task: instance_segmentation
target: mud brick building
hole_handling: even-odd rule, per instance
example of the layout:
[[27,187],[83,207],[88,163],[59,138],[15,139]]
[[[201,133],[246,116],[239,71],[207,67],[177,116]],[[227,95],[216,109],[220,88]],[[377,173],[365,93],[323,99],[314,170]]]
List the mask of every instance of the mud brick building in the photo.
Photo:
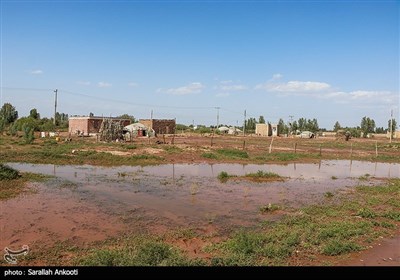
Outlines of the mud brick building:
[[103,117],[95,116],[75,116],[73,117],[69,117],[69,133],[71,134],[86,135],[92,135],[98,133],[102,123],[104,119],[110,119],[113,121],[118,122],[122,122],[122,126],[126,126],[130,124],[131,121],[128,119],[124,119],[108,117],[107,118]]
[[138,121],[147,127],[154,130],[156,134],[173,134],[175,133],[176,125],[176,120],[174,119],[141,119]]

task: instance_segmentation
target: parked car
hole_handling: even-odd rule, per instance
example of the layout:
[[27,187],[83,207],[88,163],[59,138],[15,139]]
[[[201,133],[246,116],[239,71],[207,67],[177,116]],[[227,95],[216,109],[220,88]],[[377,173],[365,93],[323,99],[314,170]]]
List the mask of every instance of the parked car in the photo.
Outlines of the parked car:
[[300,138],[314,138],[315,136],[315,134],[309,131],[304,131],[300,133]]

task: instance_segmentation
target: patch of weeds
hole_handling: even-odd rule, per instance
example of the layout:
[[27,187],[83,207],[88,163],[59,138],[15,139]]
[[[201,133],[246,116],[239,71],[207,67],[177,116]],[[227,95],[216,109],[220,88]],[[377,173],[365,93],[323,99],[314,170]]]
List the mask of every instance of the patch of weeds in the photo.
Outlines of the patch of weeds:
[[364,218],[375,218],[377,215],[374,211],[369,208],[363,208],[359,209],[359,210],[356,215],[361,217]]
[[341,240],[339,239],[333,239],[335,240],[328,241],[328,243],[322,247],[322,254],[330,256],[334,256],[343,254],[351,252],[359,251],[363,249],[364,248],[354,242]]
[[6,165],[2,164],[0,164],[0,181],[3,180],[13,180],[18,178],[21,177],[20,173],[16,170]]
[[268,205],[261,206],[259,209],[260,212],[263,213],[269,213],[279,210],[281,207],[278,205],[269,203]]
[[333,180],[337,180],[339,178],[335,176],[331,176],[332,181]]
[[144,241],[139,239],[133,239],[135,240],[130,240],[128,244],[125,244],[123,248],[101,249],[95,249],[88,255],[77,260],[78,265],[93,266],[183,266],[204,264],[204,262],[197,260],[192,260],[182,255],[182,253],[177,249],[161,241],[151,240]]
[[398,211],[388,211],[386,212],[382,215],[383,217],[397,221],[400,221],[400,212]]
[[246,151],[231,149],[218,149],[216,152],[219,154],[228,158],[234,158],[245,159],[249,158],[249,156]]
[[222,171],[218,174],[217,178],[222,182],[226,182],[231,176],[232,175],[229,175],[226,171]]
[[324,195],[325,198],[331,198],[335,195],[331,192],[326,192]]
[[172,154],[177,153],[181,153],[183,150],[180,148],[176,146],[164,146],[163,148],[167,153]]
[[210,159],[218,159],[218,156],[216,154],[212,153],[204,153],[203,152],[202,157]]
[[370,174],[367,173],[363,175],[358,178],[360,181],[366,181],[370,179]]
[[130,145],[124,145],[123,147],[128,150],[136,149],[137,147],[137,146],[133,144],[128,144]]
[[127,173],[125,172],[119,172],[117,173],[118,177],[126,177],[127,175]]
[[255,173],[249,173],[245,175],[245,177],[256,178],[282,178],[279,174],[272,172],[265,172],[261,170],[259,170]]

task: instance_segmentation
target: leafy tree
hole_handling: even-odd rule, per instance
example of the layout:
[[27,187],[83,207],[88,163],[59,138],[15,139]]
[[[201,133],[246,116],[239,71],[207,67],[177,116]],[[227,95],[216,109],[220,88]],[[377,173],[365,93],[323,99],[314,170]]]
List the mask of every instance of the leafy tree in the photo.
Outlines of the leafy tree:
[[131,123],[135,123],[136,121],[133,115],[125,114],[119,116],[116,118],[127,119],[131,120]]
[[[397,123],[395,119],[392,119],[392,123],[390,119],[388,122],[388,129],[389,133],[391,130],[393,134],[395,133],[397,127]],[[391,128],[389,127],[391,127],[392,124],[392,131]]]
[[364,116],[361,121],[361,125],[360,126],[363,133],[363,137],[366,138],[368,133],[370,133],[374,132],[375,126],[375,122],[374,120],[369,118],[369,117]]
[[265,124],[266,123],[264,117],[265,116],[259,116],[259,120],[258,123],[263,124]]
[[285,134],[289,132],[289,128],[288,127],[285,123],[281,117],[278,122],[278,134]]
[[35,119],[40,119],[40,115],[37,111],[37,109],[33,108],[35,109],[31,109],[30,112],[30,113],[29,117]]
[[56,115],[56,126],[58,126],[62,128],[67,128],[68,126],[68,114],[62,113],[57,112]]
[[22,128],[23,134],[24,132],[23,136],[26,144],[31,144],[34,140],[34,128],[32,127],[27,123],[25,123]]
[[382,127],[376,127],[375,131],[376,133],[380,133],[381,134],[386,133],[387,130]]
[[18,119],[18,113],[15,108],[14,106],[13,106],[9,103],[5,103],[0,110],[0,118],[1,120],[2,118],[6,125],[11,123]]
[[296,134],[296,132],[299,128],[297,121],[293,121],[293,123],[291,125],[291,131],[294,133],[292,134]]
[[341,129],[341,126],[339,122],[337,120],[336,123],[334,125],[333,131],[337,132],[337,131]]
[[255,118],[250,118],[246,120],[246,131],[253,132],[255,131],[256,124],[257,122]]

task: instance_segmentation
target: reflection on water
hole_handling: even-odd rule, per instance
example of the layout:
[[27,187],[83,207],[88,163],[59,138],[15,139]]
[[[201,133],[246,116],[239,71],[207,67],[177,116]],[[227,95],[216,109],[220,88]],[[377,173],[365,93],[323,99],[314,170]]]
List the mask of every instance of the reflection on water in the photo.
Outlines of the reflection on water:
[[[333,192],[355,186],[360,183],[358,177],[368,174],[373,177],[384,178],[399,177],[400,164],[336,160],[338,161],[321,161],[315,164],[305,163],[295,163],[286,165],[270,164],[257,165],[253,164],[172,164],[142,167],[138,166],[103,167],[85,165],[81,166],[62,166],[39,164],[9,163],[10,166],[21,171],[39,173],[57,176],[45,186],[57,195],[57,187],[62,185],[62,180],[69,180],[78,186],[69,191],[89,203],[99,205],[109,213],[126,216],[140,208],[142,214],[146,219],[162,223],[170,227],[178,225],[196,225],[200,223],[214,223],[237,224],[251,224],[264,218],[259,211],[260,207],[269,203],[274,203],[286,206],[297,206],[322,201],[327,191]],[[287,178],[285,182],[271,182],[257,183],[241,180],[230,180],[226,183],[220,183],[216,176],[222,171],[239,176],[259,170],[276,173]],[[362,181],[363,184],[373,184],[377,182],[371,181]]]
[[400,164],[396,163],[388,163],[336,160],[328,160],[317,163],[295,163],[286,165],[272,164],[199,164],[170,164],[144,167],[138,166],[102,167],[86,165],[81,166],[61,165],[13,163],[8,163],[8,165],[21,171],[41,173],[55,176],[72,180],[75,178],[79,180],[88,178],[92,178],[105,176],[114,177],[122,174],[126,175],[145,176],[170,177],[174,182],[181,177],[216,177],[220,172],[225,171],[232,175],[240,176],[260,170],[268,172],[275,172],[282,176],[293,178],[314,179],[326,179],[334,176],[339,178],[358,177],[367,174],[375,177],[384,178],[399,177]]

